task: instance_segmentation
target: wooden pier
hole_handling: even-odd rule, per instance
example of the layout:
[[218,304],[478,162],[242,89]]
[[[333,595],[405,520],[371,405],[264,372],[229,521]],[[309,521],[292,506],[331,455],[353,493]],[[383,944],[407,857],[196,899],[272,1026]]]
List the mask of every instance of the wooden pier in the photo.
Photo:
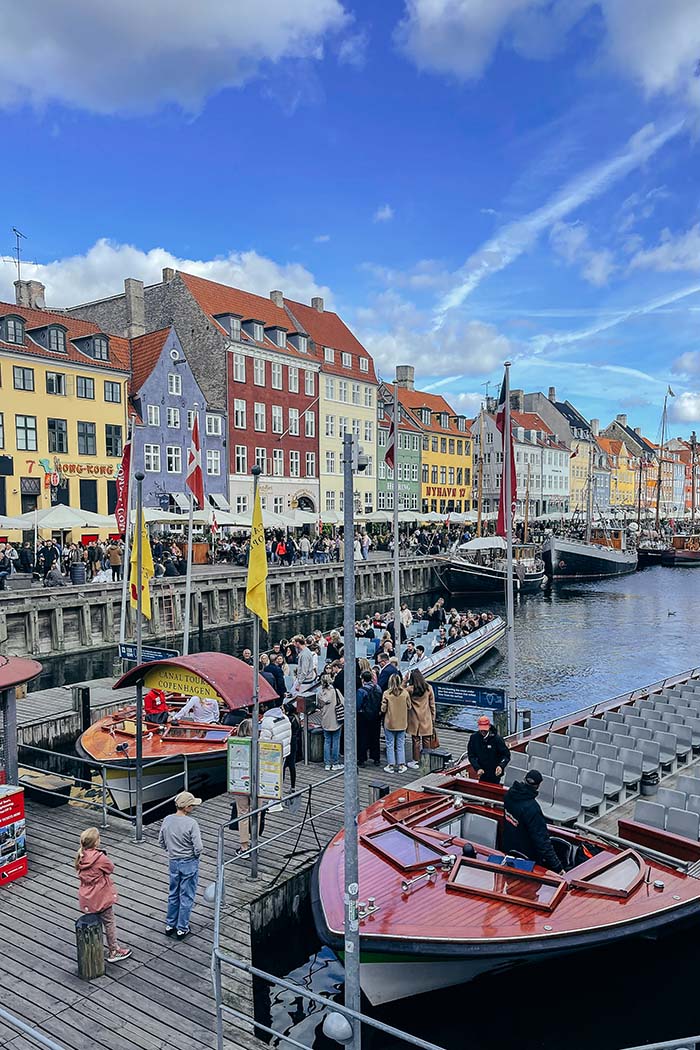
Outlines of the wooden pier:
[[[134,950],[131,959],[108,966],[106,976],[86,983],[77,977],[74,923],[78,917],[77,882],[73,861],[82,829],[99,823],[99,813],[73,804],[51,810],[31,801],[27,806],[28,876],[0,889],[0,1004],[69,1050],[167,1050],[201,1050],[215,1046],[214,1003],[210,973],[214,909],[203,900],[203,889],[215,879],[216,840],[219,827],[231,817],[227,795],[206,801],[196,813],[205,839],[198,894],[192,918],[193,934],[181,944],[163,936],[168,883],[167,858],[157,845],[158,823],[145,828],[145,842],[136,845],[130,824],[119,818],[110,818],[110,827],[102,833],[102,842],[116,866],[115,877],[120,899],[116,911],[119,941]],[[268,816],[265,837],[290,829],[289,835],[261,851],[258,882],[247,880],[248,861],[238,861],[229,867],[223,916],[223,948],[241,960],[252,962],[255,914],[273,881],[281,882],[308,868],[317,849],[316,834],[323,845],[343,826],[343,807],[304,825],[294,857],[288,858],[299,832],[290,832],[301,818],[286,810]],[[223,983],[225,1000],[251,1017],[253,1008],[253,983],[247,975],[224,966]],[[250,1022],[226,1023],[226,1050],[264,1050]],[[381,781],[395,786],[415,780],[415,773],[388,775],[372,764],[360,769],[360,804],[368,805],[370,781]],[[313,792],[311,815],[343,802],[342,775]],[[7,1050],[37,1050],[27,1038],[0,1022],[0,1039]],[[298,766],[298,788],[316,784],[330,775],[320,765]],[[466,748],[467,734],[440,729],[441,742],[457,758]],[[236,832],[228,831],[227,856],[238,846]]]

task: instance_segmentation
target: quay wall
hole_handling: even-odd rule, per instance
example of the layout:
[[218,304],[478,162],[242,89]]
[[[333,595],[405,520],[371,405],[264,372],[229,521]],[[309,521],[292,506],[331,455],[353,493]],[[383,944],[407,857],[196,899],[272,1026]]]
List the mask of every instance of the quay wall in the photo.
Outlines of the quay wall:
[[[9,655],[41,657],[67,655],[114,647],[118,640],[121,597],[121,584],[71,586],[56,590],[35,589],[0,594],[0,652]],[[272,569],[268,577],[269,612],[271,619],[303,612],[311,613],[343,606],[343,562],[319,565],[295,566],[289,569]],[[249,622],[251,618],[245,606],[246,569],[209,568],[193,575],[191,621],[193,630],[197,627],[200,603],[204,630],[224,628]],[[152,619],[144,622],[144,642],[158,642],[177,649],[184,622],[185,579],[176,578],[152,582]],[[360,562],[355,565],[356,602],[377,601],[385,605],[393,597],[393,564],[390,557]],[[434,571],[435,558],[421,556],[402,560],[400,568],[400,592],[403,598],[433,590],[440,584]],[[127,637],[133,637],[133,612],[127,605]]]

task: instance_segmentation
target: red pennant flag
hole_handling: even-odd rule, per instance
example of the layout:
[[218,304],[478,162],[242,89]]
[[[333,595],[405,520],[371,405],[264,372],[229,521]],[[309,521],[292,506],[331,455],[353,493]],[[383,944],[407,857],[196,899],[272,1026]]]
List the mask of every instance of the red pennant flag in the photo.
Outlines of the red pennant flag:
[[218,530],[218,524],[216,519],[215,512],[212,519],[211,529],[211,533],[215,535]]
[[117,502],[114,511],[118,532],[122,534],[126,533],[128,512],[128,492],[131,457],[131,442],[127,442],[123,449],[122,459],[116,477]]
[[509,445],[510,449],[510,464],[505,464],[505,421],[506,399],[506,385],[504,376],[496,412],[496,426],[502,436],[503,465],[496,534],[505,538],[507,534],[507,524],[505,498],[505,470],[510,468],[511,490],[511,505],[510,512],[512,520],[517,498],[517,480],[514,450],[512,436],[512,425]]
[[201,510],[204,506],[204,492],[202,466],[201,449],[199,437],[199,431],[198,418],[196,413],[193,426],[191,446],[188,455],[186,482]]
[[394,413],[393,406],[385,405],[385,411],[390,415],[390,424],[387,441],[387,445],[384,459],[387,466],[393,470],[395,463],[395,453],[396,439]]

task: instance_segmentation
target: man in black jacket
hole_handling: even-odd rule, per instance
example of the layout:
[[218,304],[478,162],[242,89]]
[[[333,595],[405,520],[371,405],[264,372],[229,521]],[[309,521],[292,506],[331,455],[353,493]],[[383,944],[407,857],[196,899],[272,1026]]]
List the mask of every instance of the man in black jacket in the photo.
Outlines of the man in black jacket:
[[564,869],[553,847],[544,816],[536,799],[543,775],[537,770],[530,770],[526,774],[523,782],[516,781],[507,792],[504,799],[505,817],[503,839],[503,848],[506,853],[514,851],[557,873],[562,873]]
[[510,752],[502,737],[498,735],[492,725],[488,716],[483,715],[478,718],[477,725],[477,731],[471,734],[468,745],[468,755],[469,761],[478,778],[485,783],[498,784],[510,759]]

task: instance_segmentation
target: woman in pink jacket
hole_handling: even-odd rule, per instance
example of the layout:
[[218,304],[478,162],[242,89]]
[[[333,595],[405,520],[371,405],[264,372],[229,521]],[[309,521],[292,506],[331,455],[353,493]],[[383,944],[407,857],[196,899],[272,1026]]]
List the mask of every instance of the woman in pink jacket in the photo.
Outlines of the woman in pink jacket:
[[114,864],[100,848],[100,836],[98,828],[92,827],[84,830],[80,837],[80,847],[76,856],[75,865],[79,878],[79,905],[82,912],[87,913],[98,914],[104,928],[108,946],[107,962],[117,962],[129,958],[132,953],[130,949],[120,947],[118,943],[113,906],[118,900],[116,888],[111,877],[114,870]]

